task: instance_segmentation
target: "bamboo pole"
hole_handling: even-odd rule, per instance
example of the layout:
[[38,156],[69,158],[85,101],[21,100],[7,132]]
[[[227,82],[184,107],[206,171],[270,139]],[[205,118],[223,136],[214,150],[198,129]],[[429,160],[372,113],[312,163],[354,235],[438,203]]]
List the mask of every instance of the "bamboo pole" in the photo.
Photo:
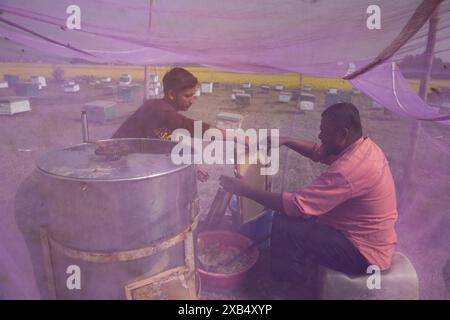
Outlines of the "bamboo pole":
[[[425,57],[425,65],[426,69],[420,80],[419,96],[426,102],[427,100],[428,83],[430,79],[434,56],[434,51],[436,39],[436,34],[438,22],[438,7],[431,16],[429,22],[428,35],[426,48],[424,53]],[[401,200],[400,207],[405,207],[403,206],[410,201],[406,198],[406,189],[411,187],[411,178],[414,166],[417,150],[418,139],[421,131],[421,123],[417,120],[413,120],[410,129],[410,140],[408,149],[406,170],[405,170],[401,187]]]
[[144,68],[144,98],[143,96],[144,102],[149,98],[149,86],[148,81],[149,83],[148,74],[148,65],[145,65]]

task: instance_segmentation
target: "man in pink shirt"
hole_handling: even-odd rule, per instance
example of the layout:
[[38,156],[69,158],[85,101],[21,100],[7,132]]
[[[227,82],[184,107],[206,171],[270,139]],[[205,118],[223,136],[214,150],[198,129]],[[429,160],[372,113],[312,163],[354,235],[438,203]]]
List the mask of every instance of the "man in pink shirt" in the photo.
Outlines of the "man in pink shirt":
[[272,275],[278,279],[301,283],[308,282],[311,272],[310,264],[319,264],[347,274],[365,274],[369,265],[376,265],[382,270],[389,269],[396,242],[396,235],[394,227],[397,217],[395,186],[389,166],[382,150],[369,138],[363,137],[359,113],[352,103],[340,103],[331,106],[322,113],[319,138],[322,145],[280,136],[280,146],[284,145],[302,155],[329,165],[328,169],[309,185],[295,192],[272,193],[259,191],[252,188],[242,179],[221,176],[221,184],[225,189],[238,195],[250,198],[278,212],[274,218],[271,237],[271,259]]

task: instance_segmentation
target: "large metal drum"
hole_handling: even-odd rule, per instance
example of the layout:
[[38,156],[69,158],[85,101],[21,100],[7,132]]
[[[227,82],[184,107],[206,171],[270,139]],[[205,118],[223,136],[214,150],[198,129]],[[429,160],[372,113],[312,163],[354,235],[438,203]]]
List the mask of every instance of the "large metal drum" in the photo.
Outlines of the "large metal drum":
[[[162,273],[167,275],[172,269],[178,272],[193,271],[194,251],[192,244],[192,232],[195,227],[195,218],[197,211],[197,191],[195,166],[190,164],[176,165],[171,162],[170,152],[174,146],[173,142],[148,139],[116,139],[103,141],[119,151],[115,155],[96,154],[98,145],[87,143],[48,153],[38,161],[37,166],[39,170],[49,212],[49,225],[41,231],[50,289],[57,299],[114,299],[133,298],[125,288],[138,288],[140,283],[152,283],[146,280]],[[164,292],[158,287],[152,287],[153,292],[143,298],[176,298],[177,294]],[[80,289],[75,286],[77,266],[79,267]],[[181,279],[183,289],[196,282]]]

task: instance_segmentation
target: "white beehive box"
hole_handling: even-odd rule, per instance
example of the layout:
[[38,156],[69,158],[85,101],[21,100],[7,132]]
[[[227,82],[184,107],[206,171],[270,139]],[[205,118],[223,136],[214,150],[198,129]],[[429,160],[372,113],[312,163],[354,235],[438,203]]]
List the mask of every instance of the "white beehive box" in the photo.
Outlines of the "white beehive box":
[[312,87],[308,85],[305,85],[302,87],[302,91],[305,92],[310,93],[312,91]]
[[329,94],[338,94],[338,89],[334,88],[329,88],[328,91]]
[[247,83],[243,83],[242,86],[243,89],[250,89],[252,86],[250,82],[245,82]]
[[24,97],[13,96],[9,96],[7,97],[1,97],[0,100],[0,114],[3,115],[15,115],[13,114],[24,112],[31,111],[30,103],[28,98]]
[[110,83],[112,81],[111,78],[112,77],[104,77],[100,79],[101,82],[106,83]]
[[278,96],[278,101],[281,102],[286,103],[291,101],[292,95],[290,92],[280,92],[280,94]]
[[244,94],[238,93],[236,93],[235,96],[235,100],[234,100],[237,106],[243,108],[250,105],[251,97],[251,95],[250,94],[242,93]]
[[211,82],[203,82],[205,83],[201,83],[201,93],[212,93],[213,91],[213,83]]
[[149,82],[149,87],[152,88],[160,88],[161,86],[161,84],[157,81],[155,82]]
[[275,90],[279,91],[283,91],[284,90],[284,86],[280,84],[278,84],[275,86]]
[[299,98],[297,102],[297,106],[300,110],[305,111],[310,111],[314,110],[315,102],[316,99],[314,95],[307,93],[302,93]]
[[129,74],[122,74],[120,78],[119,79],[119,85],[130,85],[132,82],[132,76]]
[[47,86],[46,79],[44,76],[31,76],[31,78],[30,78],[32,83],[37,84],[39,85],[39,89],[41,89]]
[[0,81],[0,89],[3,88],[8,88],[8,82],[4,81]]
[[261,87],[260,85],[261,93],[268,94],[270,91],[270,86],[262,85]]
[[158,97],[159,95],[159,89],[160,88],[156,87],[151,88],[153,87],[149,88],[149,96],[152,97]]
[[79,92],[80,90],[80,85],[73,82],[69,82],[69,83],[63,85],[63,88],[64,92]]
[[117,114],[117,104],[115,101],[99,100],[89,102],[84,105],[83,109],[86,111],[89,122],[90,121],[103,123],[109,120],[116,118]]
[[150,99],[154,99],[159,98],[162,92],[160,83],[157,81],[155,82],[153,81],[149,83],[148,94],[148,95]]
[[234,100],[236,99],[236,94],[245,94],[245,91],[244,90],[234,89],[232,91],[231,99]]
[[243,119],[243,116],[239,114],[223,112],[221,112],[216,115],[216,124],[217,128],[224,129],[236,129],[241,128],[242,123]]

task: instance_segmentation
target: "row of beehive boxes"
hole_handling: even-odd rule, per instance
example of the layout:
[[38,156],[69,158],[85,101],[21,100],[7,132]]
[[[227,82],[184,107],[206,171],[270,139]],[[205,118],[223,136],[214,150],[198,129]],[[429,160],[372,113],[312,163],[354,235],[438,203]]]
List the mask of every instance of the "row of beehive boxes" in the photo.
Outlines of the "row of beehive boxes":
[[[208,94],[213,93],[213,89],[215,85],[219,85],[212,82],[202,82],[200,85],[199,89],[197,91],[196,95],[199,95],[203,93]],[[249,82],[241,84],[241,88],[245,90],[249,90],[252,88],[252,84]],[[270,88],[272,87],[263,85],[263,86],[259,87],[261,88],[261,93],[267,93],[272,89]],[[273,88],[277,91],[282,91],[284,90],[284,86],[280,84],[278,84]],[[227,88],[227,85],[225,85],[225,88]]]
[[31,76],[30,79],[23,80],[21,81],[18,76],[14,75],[6,74],[4,76],[4,81],[0,81],[0,89],[14,88],[16,92],[16,95],[21,96],[37,96],[41,90],[47,86],[46,78],[42,76]]
[[[281,91],[285,88],[281,84],[275,87],[275,91],[279,91],[278,97],[278,101],[285,103],[292,101],[298,101],[298,107],[302,110],[313,110],[314,108],[315,96],[309,92],[311,92],[311,87],[305,85],[302,90],[295,90],[291,92]],[[235,101],[238,106],[243,107],[250,105],[250,103],[253,93],[250,89],[252,85],[248,84],[242,87],[245,90],[235,89],[232,90],[231,99]],[[260,93],[267,94],[272,89],[268,86],[261,86],[260,89],[261,89]]]
[[[92,86],[96,86],[100,85],[103,89],[105,95],[108,95],[117,93],[120,97],[130,95],[133,90],[139,88],[139,86],[133,85],[131,75],[127,74],[124,74],[119,78],[117,87],[108,84],[112,83],[112,79],[109,77],[105,77],[98,79],[91,79],[91,77],[86,77],[89,79],[88,83]],[[12,78],[16,90],[16,94],[20,96],[36,96],[39,94],[38,90],[40,90],[46,83],[45,77],[39,76],[32,77],[30,82],[21,82],[14,78],[16,76],[8,78],[10,82]],[[79,78],[74,80],[65,80],[62,86],[63,91],[69,93],[75,93],[81,90]],[[156,85],[159,86],[157,76],[152,79],[151,88]]]
[[[47,79],[43,76],[31,76],[30,79],[24,80],[21,81],[18,76],[8,74],[4,76],[5,81],[0,81],[0,88],[6,88],[11,87],[15,88],[16,95],[21,96],[29,96],[31,97],[39,95],[39,91],[46,87],[47,87]],[[65,92],[78,92],[80,88],[78,84],[73,81],[65,81],[62,87]]]
[[6,88],[15,86],[19,84],[25,83],[29,83],[37,86],[39,91],[40,90],[47,86],[46,78],[43,76],[37,76],[39,75],[32,76],[28,79],[23,81],[20,81],[19,77],[15,75],[8,74],[4,74],[4,81],[0,81],[0,88]]
[[[34,96],[38,95],[39,91],[47,86],[47,82],[45,76],[31,76],[30,80],[21,81],[18,76],[8,74],[4,76],[5,81],[0,81],[0,89],[10,87],[14,87],[18,96]],[[62,85],[63,92],[80,92],[80,83],[76,80],[66,80]],[[89,84],[93,86],[112,83],[111,77],[105,77],[97,79],[86,76],[85,78],[90,78]],[[118,86],[131,86],[133,80],[131,74],[122,74],[118,81]],[[158,75],[152,75],[148,78],[150,79],[151,89],[157,85],[159,88]]]
[[[284,91],[280,91],[278,94],[278,102],[286,103],[293,101],[297,101],[297,107],[301,110],[314,110],[316,98],[314,94],[312,94],[312,88],[309,86],[304,86],[302,90]],[[325,97],[325,107],[335,103],[344,102],[351,102],[353,95],[359,94],[358,90],[340,92],[335,88],[329,88]],[[247,89],[244,90],[234,89],[232,91],[231,99],[235,101],[238,106],[243,107],[248,106],[252,97],[253,92]],[[265,86],[261,86],[261,93],[268,93],[271,87]]]
[[[104,86],[104,95],[113,95],[117,92],[119,98],[123,99],[128,100],[133,90],[140,88],[140,87],[136,85],[132,85],[132,80],[131,75],[122,75],[119,79],[119,87],[111,86]],[[150,74],[148,80],[148,94],[150,98],[157,98],[161,96],[162,92],[162,86],[159,80],[158,75]],[[107,82],[111,82],[110,78],[107,79],[110,81],[100,80],[104,83]],[[99,85],[98,80],[95,84]]]

